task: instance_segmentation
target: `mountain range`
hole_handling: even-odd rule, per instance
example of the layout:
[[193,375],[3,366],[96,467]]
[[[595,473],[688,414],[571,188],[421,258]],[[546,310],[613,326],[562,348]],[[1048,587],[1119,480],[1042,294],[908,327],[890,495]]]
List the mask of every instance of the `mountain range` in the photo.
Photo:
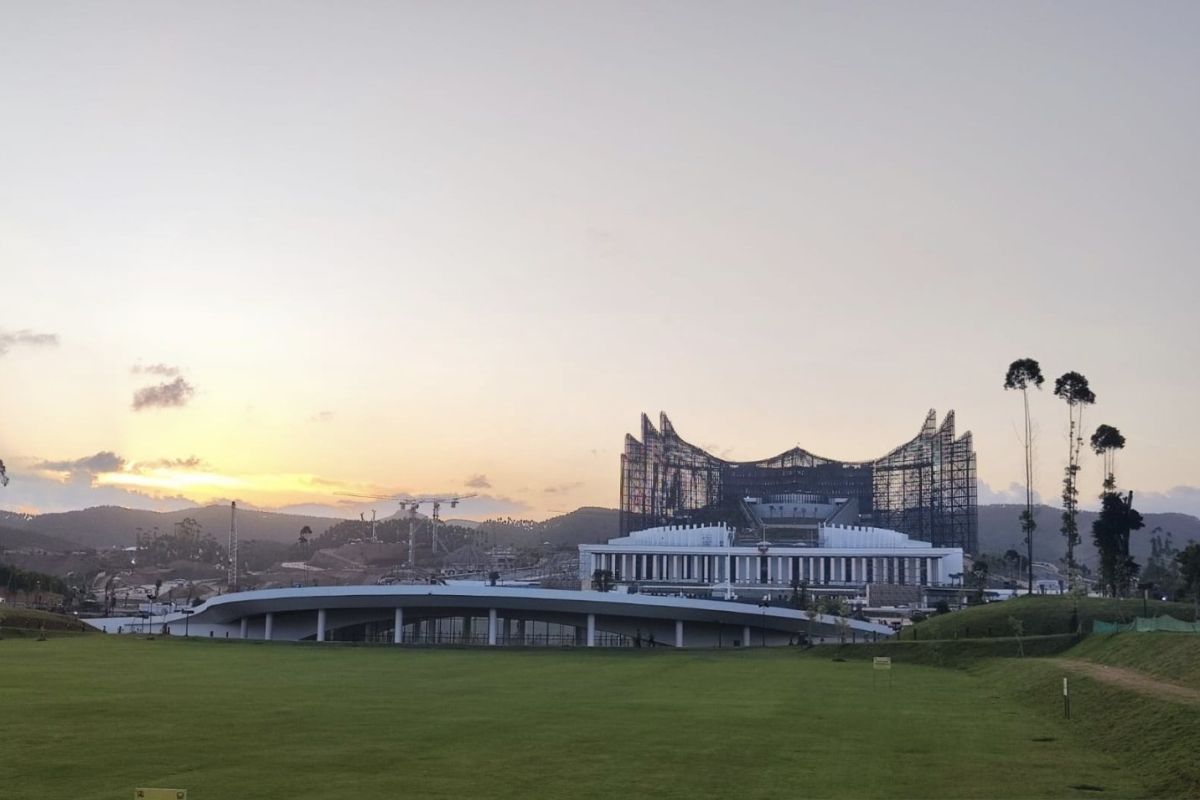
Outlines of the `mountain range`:
[[[204,531],[223,543],[230,529],[230,507],[215,505],[170,512],[147,511],[108,506],[53,514],[31,515],[0,511],[0,547],[41,547],[48,550],[121,547],[135,545],[138,531],[169,531],[173,525],[189,517],[199,521]],[[569,546],[590,542],[602,542],[619,535],[619,512],[614,509],[585,507],[544,521],[492,520],[480,524],[448,519],[447,524],[470,525],[499,544]],[[322,517],[239,509],[237,516],[239,539],[291,544],[297,541],[301,528],[308,526],[316,536],[341,521]],[[979,551],[1000,554],[1011,548],[1024,553],[1019,522],[1020,505],[985,505],[979,507]],[[1200,541],[1200,517],[1176,513],[1146,513],[1144,529],[1134,534],[1131,541],[1132,554],[1143,564],[1150,550],[1150,539],[1156,530],[1171,532],[1177,548],[1192,540]],[[1065,542],[1058,530],[1061,510],[1048,506],[1037,506],[1035,515],[1039,525],[1034,537],[1034,560],[1057,562],[1065,553]],[[1090,533],[1096,512],[1080,511],[1079,526],[1082,540],[1078,553],[1080,562],[1095,565],[1096,553]]]

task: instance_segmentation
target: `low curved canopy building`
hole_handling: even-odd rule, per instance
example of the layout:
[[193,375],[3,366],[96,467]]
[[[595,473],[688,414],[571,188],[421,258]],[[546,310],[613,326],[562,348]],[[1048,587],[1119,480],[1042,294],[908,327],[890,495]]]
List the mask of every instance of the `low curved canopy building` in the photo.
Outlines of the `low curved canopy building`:
[[956,437],[954,412],[950,411],[939,427],[935,411],[930,410],[917,436],[877,459],[860,462],[831,460],[797,447],[761,461],[735,462],[721,459],[680,438],[665,414],[661,414],[658,428],[643,414],[641,441],[627,434],[621,462],[621,534],[658,526],[685,523],[727,523],[739,527],[744,521],[743,498],[831,502],[838,499],[854,502],[858,524],[896,530],[937,547],[960,548],[969,553],[976,551],[977,525],[976,457],[969,432]]
[[[92,619],[88,624],[110,633],[170,629],[170,633],[219,638],[302,641],[368,641],[508,645],[538,644],[537,624],[571,632],[565,644],[592,646],[605,642],[636,640],[677,647],[710,647],[787,645],[805,635],[863,640],[892,635],[892,629],[872,623],[807,613],[791,609],[731,602],[592,591],[573,591],[501,586],[340,586],[276,589],[233,593],[211,599],[189,613],[173,612],[149,621],[137,617]],[[456,633],[449,640],[428,635],[440,625]]]

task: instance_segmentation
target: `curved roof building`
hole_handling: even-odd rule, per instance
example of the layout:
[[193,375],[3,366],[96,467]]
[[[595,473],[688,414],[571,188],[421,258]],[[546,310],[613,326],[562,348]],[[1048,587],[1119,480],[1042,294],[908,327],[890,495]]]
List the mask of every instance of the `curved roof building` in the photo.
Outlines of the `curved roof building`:
[[727,461],[681,439],[664,413],[657,428],[643,414],[641,441],[627,434],[621,462],[621,532],[626,533],[665,524],[722,521],[742,526],[747,518],[744,498],[811,498],[816,502],[844,499],[855,505],[859,523],[896,530],[937,547],[956,547],[975,553],[977,537],[976,458],[969,431],[956,438],[953,410],[937,425],[936,411],[930,410],[917,436],[875,460],[858,462],[831,460],[797,447],[765,460],[742,462]]

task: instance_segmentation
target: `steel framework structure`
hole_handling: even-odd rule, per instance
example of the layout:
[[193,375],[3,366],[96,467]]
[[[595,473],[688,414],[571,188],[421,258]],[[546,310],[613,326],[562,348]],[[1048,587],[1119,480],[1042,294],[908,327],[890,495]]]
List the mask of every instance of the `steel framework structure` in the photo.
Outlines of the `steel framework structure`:
[[731,462],[712,455],[680,438],[664,413],[657,430],[646,415],[642,414],[642,440],[627,434],[621,462],[621,528],[622,534],[649,527],[723,516],[736,525],[733,512],[741,498],[803,493],[834,498],[856,498],[862,523],[897,530],[938,547],[960,547],[973,554],[977,543],[977,505],[976,458],[969,431],[956,439],[954,411],[949,412],[939,427],[935,410],[930,410],[918,435],[877,460],[850,463],[824,458],[797,447],[762,461]]

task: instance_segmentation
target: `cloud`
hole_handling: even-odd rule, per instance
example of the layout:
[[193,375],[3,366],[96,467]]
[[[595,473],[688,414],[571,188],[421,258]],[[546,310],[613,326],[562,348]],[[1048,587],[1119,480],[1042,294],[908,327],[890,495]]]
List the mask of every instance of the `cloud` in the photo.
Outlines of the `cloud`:
[[1170,488],[1164,492],[1140,491],[1134,490],[1134,506],[1140,511],[1147,513],[1182,513],[1200,517],[1200,487],[1181,485]]
[[57,334],[36,333],[26,329],[15,331],[0,331],[0,356],[4,355],[11,349],[16,346],[43,347],[54,347],[59,345],[59,339]]
[[464,485],[470,488],[481,489],[491,488],[491,484],[485,474],[475,474],[467,478]]
[[201,459],[193,455],[186,458],[163,458],[150,461],[135,462],[130,469],[136,472],[155,469],[194,470],[209,466]]
[[143,387],[135,392],[132,405],[133,410],[138,411],[146,408],[184,407],[195,393],[195,388],[182,377],[176,377],[173,381],[152,386]]
[[198,504],[187,498],[176,494],[172,496],[153,496],[134,489],[93,483],[93,476],[85,472],[73,473],[74,479],[66,482],[28,472],[11,474],[12,480],[8,487],[0,492],[0,509],[24,509],[31,513],[53,513],[99,506],[113,506],[160,511],[171,511],[194,507]]
[[73,460],[59,461],[42,461],[35,464],[34,469],[56,472],[64,472],[74,474],[93,475],[104,472],[117,472],[123,470],[126,464],[125,459],[110,451],[102,451],[93,455]]
[[548,486],[543,489],[544,492],[550,494],[562,494],[570,492],[583,486],[583,483],[576,481]]
[[[1026,501],[1026,493],[1025,486],[1017,482],[1011,482],[1007,489],[995,490],[987,483],[981,480],[977,482],[978,501],[979,505],[1024,505]],[[1035,490],[1033,498],[1035,504],[1040,504],[1042,500],[1040,494]]]
[[161,363],[147,365],[135,364],[131,369],[131,374],[144,374],[155,375],[163,377],[179,377],[181,368]]
[[310,416],[308,421],[311,422],[322,423],[331,421],[334,417],[334,412],[330,410],[322,410]]

